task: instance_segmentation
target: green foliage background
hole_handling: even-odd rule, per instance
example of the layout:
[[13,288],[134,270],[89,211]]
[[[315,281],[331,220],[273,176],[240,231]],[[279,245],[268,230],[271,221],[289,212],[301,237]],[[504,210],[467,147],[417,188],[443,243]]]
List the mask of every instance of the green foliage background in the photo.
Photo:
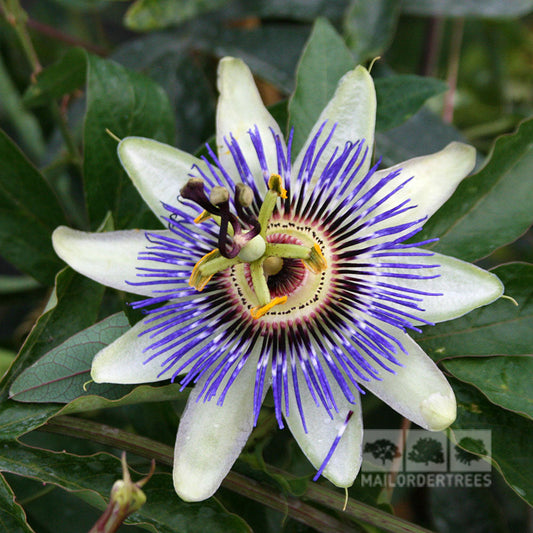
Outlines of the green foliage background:
[[[151,457],[158,459],[157,472],[145,488],[149,502],[129,519],[123,531],[188,532],[426,531],[525,531],[533,500],[532,431],[533,319],[533,130],[533,0],[476,0],[307,0],[116,0],[0,0],[0,30],[0,308],[0,436],[0,528],[12,532],[88,531],[106,505],[113,482],[120,477],[119,451],[127,449],[135,480],[148,470]],[[424,235],[441,237],[433,249],[494,269],[517,306],[505,298],[454,321],[426,329],[415,339],[451,377],[458,401],[458,418],[449,431],[472,429],[492,429],[492,486],[382,490],[353,485],[345,512],[344,495],[325,481],[311,483],[312,469],[286,432],[279,432],[267,400],[257,427],[235,468],[212,500],[198,504],[185,504],[175,495],[169,474],[175,433],[187,395],[174,385],[86,386],[92,356],[137,319],[126,304],[132,297],[107,290],[65,267],[53,252],[49,235],[60,223],[87,230],[159,227],[118,163],[114,136],[143,135],[195,152],[214,134],[215,72],[218,59],[226,54],[244,58],[257,77],[261,91],[283,129],[295,126],[295,146],[301,143],[344,72],[359,63],[372,64],[378,98],[376,152],[386,165],[438,150],[452,140],[465,140],[478,148],[479,160],[475,172],[425,226]],[[370,396],[363,403],[365,425],[372,428],[400,428],[401,418]],[[480,448],[463,438],[458,445],[475,454]]]

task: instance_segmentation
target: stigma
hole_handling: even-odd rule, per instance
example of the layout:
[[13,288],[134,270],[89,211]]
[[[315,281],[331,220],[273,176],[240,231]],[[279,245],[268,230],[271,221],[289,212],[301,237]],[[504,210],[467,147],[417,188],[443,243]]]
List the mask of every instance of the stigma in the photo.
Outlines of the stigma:
[[248,264],[249,279],[257,304],[250,309],[250,314],[254,321],[265,315],[275,307],[287,303],[288,295],[271,294],[268,281],[269,277],[281,275],[285,268],[293,268],[294,262],[299,263],[316,275],[327,268],[327,263],[318,244],[306,245],[302,243],[291,243],[278,239],[274,242],[269,242],[268,236],[269,224],[276,210],[278,199],[286,200],[288,196],[281,177],[273,173],[268,180],[268,189],[258,212],[252,209],[254,194],[250,187],[242,183],[236,184],[232,202],[235,212],[231,211],[230,205],[231,193],[225,188],[218,185],[212,187],[208,196],[204,179],[192,177],[181,190],[181,197],[195,203],[204,210],[193,220],[197,224],[211,222],[218,226],[218,247],[206,254],[194,265],[189,280],[189,285],[198,291],[202,291],[214,275],[242,264]]

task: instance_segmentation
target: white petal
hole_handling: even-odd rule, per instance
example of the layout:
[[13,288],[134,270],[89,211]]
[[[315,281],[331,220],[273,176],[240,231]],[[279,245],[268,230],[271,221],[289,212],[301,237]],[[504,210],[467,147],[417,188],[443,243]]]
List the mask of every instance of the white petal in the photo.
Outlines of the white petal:
[[[292,179],[296,180],[305,153],[311,142],[324,122],[328,121],[319,139],[319,143],[325,141],[333,125],[337,125],[331,140],[322,155],[314,173],[314,179],[311,184],[318,178],[336,148],[342,151],[347,141],[355,142],[364,139],[365,145],[369,149],[366,159],[359,172],[358,176],[363,177],[370,166],[374,139],[376,108],[376,99],[373,81],[367,70],[362,65],[349,72],[341,79],[333,97],[321,114],[318,120],[312,129],[305,144],[297,157],[292,174]],[[357,185],[358,179],[353,180],[353,186]]]
[[[410,295],[423,299],[418,304],[425,312],[412,311],[407,308],[401,309],[422,318],[427,321],[436,323],[457,318],[477,308],[490,303],[499,298],[503,293],[503,284],[495,275],[471,264],[449,256],[434,253],[430,256],[414,256],[397,258],[393,257],[378,258],[378,262],[385,263],[392,261],[410,264],[431,265],[439,265],[438,267],[413,270],[385,268],[380,268],[378,272],[400,272],[404,274],[414,273],[424,276],[440,276],[433,279],[421,280],[417,279],[383,278],[379,280],[402,287],[441,295],[435,296]],[[403,250],[407,252],[428,253],[428,250],[415,248]]]
[[265,192],[264,179],[255,150],[249,136],[248,131],[257,126],[263,143],[267,166],[271,173],[278,173],[276,149],[271,130],[283,139],[282,133],[278,125],[264,105],[249,68],[239,59],[227,57],[220,61],[218,69],[218,89],[220,93],[217,108],[216,142],[219,159],[224,167],[236,181],[239,174],[236,166],[224,139],[230,140],[231,134],[237,140],[240,146],[260,191]]
[[[53,245],[57,255],[76,271],[104,285],[120,290],[135,294],[149,296],[153,295],[151,286],[142,286],[131,285],[126,282],[135,282],[139,281],[137,268],[139,265],[138,254],[143,251],[148,243],[143,230],[132,230],[98,233],[92,233],[75,230],[60,225],[53,233],[52,238]],[[172,232],[165,230],[150,232],[170,236]]]
[[289,395],[289,416],[285,418],[289,428],[305,455],[316,469],[320,468],[346,419],[348,412],[353,410],[353,414],[333,454],[323,472],[323,476],[339,487],[348,487],[352,485],[359,471],[362,459],[362,439],[363,433],[362,418],[359,394],[354,392],[357,404],[350,404],[330,374],[330,382],[334,391],[335,400],[338,408],[338,412],[332,411],[333,420],[322,406],[318,407],[312,398],[301,372],[299,373],[300,393],[307,430],[307,434],[304,430],[294,392],[291,388]]
[[403,366],[401,367],[394,365],[395,375],[381,368],[379,374],[383,381],[372,380],[361,384],[380,398],[399,413],[423,428],[433,431],[439,431],[448,427],[456,419],[456,402],[453,390],[442,373],[435,364],[408,335],[386,324],[379,323],[380,327],[398,339],[409,355],[400,351],[396,356]]
[[[239,455],[253,428],[253,403],[257,358],[256,356],[249,359],[230,388],[222,406],[217,405],[217,396],[206,402],[201,399],[196,401],[200,394],[209,374],[200,379],[191,392],[178,430],[174,458],[173,480],[176,492],[184,501],[202,501],[213,495]],[[219,390],[223,390],[226,379]]]
[[[176,205],[180,190],[189,179],[192,166],[196,164],[205,170],[205,164],[197,158],[178,149],[151,139],[139,137],[127,137],[118,144],[118,155],[123,166],[146,203],[158,217],[163,216],[168,216],[168,211],[162,207],[162,202],[172,205]],[[188,211],[187,205],[180,204],[181,209]],[[190,210],[190,213],[195,215],[196,211]]]
[[172,376],[168,372],[159,377],[162,369],[157,360],[146,362],[150,355],[142,351],[155,341],[147,335],[138,336],[149,327],[142,320],[112,343],[97,353],[92,363],[91,374],[92,379],[97,383],[136,384],[167,380]]
[[457,142],[452,142],[442,150],[430,155],[414,158],[384,170],[377,171],[369,182],[363,193],[376,184],[381,178],[398,169],[402,169],[399,177],[392,180],[375,195],[374,201],[381,199],[406,180],[413,177],[403,188],[394,194],[379,207],[381,213],[401,204],[404,200],[411,199],[410,204],[416,207],[384,223],[389,224],[393,221],[395,225],[407,221],[413,221],[425,217],[429,217],[440,208],[452,194],[460,182],[471,172],[475,164],[475,149],[471,146]]

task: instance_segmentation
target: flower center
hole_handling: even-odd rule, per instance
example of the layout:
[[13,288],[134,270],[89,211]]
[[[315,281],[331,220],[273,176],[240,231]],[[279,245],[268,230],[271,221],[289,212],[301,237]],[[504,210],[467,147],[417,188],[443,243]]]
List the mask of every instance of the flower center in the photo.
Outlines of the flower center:
[[219,225],[218,248],[214,249],[199,260],[194,267],[188,283],[201,292],[213,275],[244,263],[246,268],[236,270],[243,273],[258,305],[250,309],[251,317],[257,319],[269,312],[273,307],[287,303],[287,298],[302,288],[307,277],[307,270],[316,275],[326,270],[327,263],[318,244],[307,238],[301,239],[291,233],[290,228],[279,228],[287,231],[274,230],[276,225],[270,224],[278,198],[287,199],[287,194],[280,176],[273,173],[268,182],[268,190],[256,217],[252,210],[253,193],[249,186],[237,184],[233,203],[237,214],[230,212],[229,193],[225,188],[218,186],[213,187],[208,198],[204,190],[204,181],[198,178],[191,178],[181,190],[182,196],[200,205],[204,210],[195,220],[196,224],[212,219]]

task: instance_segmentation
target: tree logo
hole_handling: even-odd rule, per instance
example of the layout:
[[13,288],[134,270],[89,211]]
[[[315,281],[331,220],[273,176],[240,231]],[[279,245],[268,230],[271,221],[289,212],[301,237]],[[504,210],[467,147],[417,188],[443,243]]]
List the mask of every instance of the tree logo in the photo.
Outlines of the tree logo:
[[394,458],[401,457],[398,447],[391,441],[387,439],[384,438],[373,441],[375,442],[368,442],[365,444],[363,452],[372,454],[373,457],[377,460],[381,460],[382,465],[385,465],[386,461],[392,461]]

